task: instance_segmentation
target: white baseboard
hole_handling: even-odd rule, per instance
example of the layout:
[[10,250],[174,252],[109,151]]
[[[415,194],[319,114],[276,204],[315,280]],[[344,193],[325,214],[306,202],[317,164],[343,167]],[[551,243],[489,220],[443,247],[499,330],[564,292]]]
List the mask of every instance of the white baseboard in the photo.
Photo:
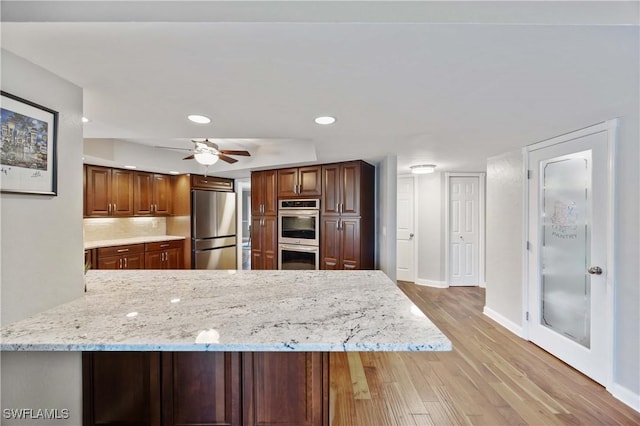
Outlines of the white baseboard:
[[502,315],[492,309],[485,306],[483,310],[483,314],[487,316],[501,325],[513,333],[520,337],[523,337],[523,328],[519,325],[508,319]]
[[486,288],[486,282],[481,282],[479,285],[480,288]]
[[610,388],[608,388],[609,391],[614,397],[638,412],[640,412],[640,395],[635,393],[627,388],[619,384],[613,383]]
[[449,288],[448,282],[444,281],[436,281],[421,279],[416,279],[414,284],[431,287],[440,288]]

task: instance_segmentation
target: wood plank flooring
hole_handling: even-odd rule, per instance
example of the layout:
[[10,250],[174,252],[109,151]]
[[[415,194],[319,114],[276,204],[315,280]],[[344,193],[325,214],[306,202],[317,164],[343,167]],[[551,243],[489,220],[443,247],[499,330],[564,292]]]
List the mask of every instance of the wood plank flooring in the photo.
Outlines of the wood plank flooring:
[[615,399],[601,386],[536,346],[514,335],[482,314],[485,294],[483,289],[468,287],[434,289],[400,281],[399,286],[451,340],[454,348],[452,352],[391,352],[331,353],[331,422],[332,426],[437,425],[640,425],[640,414]]

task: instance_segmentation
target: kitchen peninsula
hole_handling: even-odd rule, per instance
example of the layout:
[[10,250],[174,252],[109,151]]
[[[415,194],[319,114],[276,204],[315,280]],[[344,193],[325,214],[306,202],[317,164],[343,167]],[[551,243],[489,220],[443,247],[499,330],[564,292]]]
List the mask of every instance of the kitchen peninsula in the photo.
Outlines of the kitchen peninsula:
[[[329,386],[328,351],[451,351],[451,343],[381,271],[237,271],[188,270],[174,271],[142,270],[138,271],[90,271],[87,275],[87,293],[81,298],[2,328],[2,351],[83,351],[85,424],[124,420],[115,415],[129,416],[128,421],[143,424],[274,424],[278,423],[320,425],[328,423]],[[136,387],[125,383],[139,375],[140,406],[118,414],[106,408],[129,398]],[[125,397],[109,387],[118,386],[118,379],[127,391]]]

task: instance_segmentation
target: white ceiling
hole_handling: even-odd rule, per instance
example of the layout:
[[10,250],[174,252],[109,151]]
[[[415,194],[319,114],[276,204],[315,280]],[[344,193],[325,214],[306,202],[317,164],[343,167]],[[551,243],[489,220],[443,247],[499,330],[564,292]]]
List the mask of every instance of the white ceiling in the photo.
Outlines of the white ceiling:
[[[487,157],[614,117],[622,106],[638,102],[639,59],[638,22],[635,25],[592,25],[598,22],[598,12],[604,23],[615,23],[613,17],[587,6],[582,14],[566,15],[570,25],[542,25],[544,22],[512,23],[507,17],[523,13],[513,5],[493,5],[491,17],[474,24],[467,10],[454,3],[459,13],[466,10],[464,24],[449,17],[447,22],[256,22],[258,18],[244,19],[244,22],[2,22],[2,46],[84,88],[84,114],[92,120],[84,126],[85,137],[91,140],[88,158],[110,164],[138,161],[143,167],[195,172],[193,162],[183,162],[184,153],[145,147],[157,145],[190,148],[189,137],[233,138],[220,142],[221,149],[249,149],[254,155],[231,166],[214,164],[211,173],[239,177],[248,175],[249,170],[283,164],[340,161],[361,158],[375,162],[388,155],[397,155],[399,172],[407,172],[410,164],[437,163],[439,171],[484,171]],[[211,125],[197,125],[186,120],[186,114],[199,113],[212,117]],[[338,123],[324,127],[314,124],[315,115],[336,115]],[[101,156],[99,148],[103,142],[112,156]],[[576,15],[591,25],[569,21]]]

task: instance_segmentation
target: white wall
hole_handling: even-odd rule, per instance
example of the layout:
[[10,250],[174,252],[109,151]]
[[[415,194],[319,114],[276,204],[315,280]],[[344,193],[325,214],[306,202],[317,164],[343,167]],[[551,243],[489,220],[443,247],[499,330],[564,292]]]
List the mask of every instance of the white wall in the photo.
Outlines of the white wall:
[[376,169],[377,186],[376,206],[378,210],[376,213],[377,221],[376,229],[378,253],[378,269],[382,270],[391,280],[395,282],[397,273],[396,245],[397,223],[397,212],[396,208],[397,200],[397,160],[396,156],[389,155],[382,160]]
[[432,174],[418,175],[416,179],[416,201],[418,205],[418,213],[415,219],[418,238],[417,251],[417,274],[416,283],[434,286],[445,285],[444,248],[444,210],[443,201],[444,193],[443,189],[444,181],[444,174],[436,172]]
[[[6,324],[79,297],[83,291],[82,190],[82,89],[9,52],[2,50],[2,90],[59,112],[57,159],[58,196],[54,197],[18,194],[4,194],[0,195],[1,209],[1,323]],[[1,408],[65,408],[70,410],[70,418],[57,424],[77,425],[81,423],[81,357],[79,353],[26,353],[4,352],[1,361]],[[2,418],[2,425],[33,424],[33,420],[16,422]]]
[[486,290],[485,311],[495,312],[518,327],[522,327],[522,313],[523,235],[524,220],[523,215],[523,162],[521,149],[487,159],[486,193]]

